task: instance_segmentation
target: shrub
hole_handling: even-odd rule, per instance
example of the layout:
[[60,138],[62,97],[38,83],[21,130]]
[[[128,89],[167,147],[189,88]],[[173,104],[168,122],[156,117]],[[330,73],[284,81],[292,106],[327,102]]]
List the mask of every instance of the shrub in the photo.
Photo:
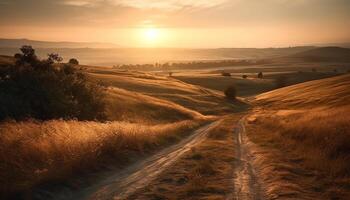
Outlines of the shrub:
[[263,73],[261,72],[258,73],[258,78],[262,79],[263,77]]
[[0,68],[0,120],[11,118],[19,120],[31,117],[44,120],[48,119],[63,118],[76,118],[84,120],[104,119],[104,112],[103,93],[101,88],[96,84],[89,81],[84,74],[78,72],[73,66],[64,64],[53,64],[59,62],[63,59],[57,54],[49,54],[48,59],[43,60],[39,60],[35,54],[35,50],[30,46],[24,46],[20,49],[23,54],[16,54],[16,62]]
[[54,63],[56,62],[58,63],[62,62],[63,58],[60,56],[58,55],[60,54],[55,53],[52,53],[48,54],[48,59],[47,59],[50,63]]
[[71,58],[68,63],[74,65],[79,65],[79,61],[76,59],[75,58]]
[[237,90],[236,89],[235,85],[230,85],[232,86],[227,87],[224,92],[224,93],[226,97],[226,98],[231,99],[235,99],[236,97]]
[[230,77],[232,75],[230,73],[226,72],[222,72],[222,74],[221,72],[222,76]]

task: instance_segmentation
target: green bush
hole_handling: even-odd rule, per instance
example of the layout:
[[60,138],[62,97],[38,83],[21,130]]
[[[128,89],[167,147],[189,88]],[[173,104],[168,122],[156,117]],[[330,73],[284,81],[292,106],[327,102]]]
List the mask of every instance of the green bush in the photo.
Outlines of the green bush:
[[8,118],[19,120],[27,118],[33,118],[45,120],[59,118],[76,118],[82,120],[101,120],[105,119],[103,97],[103,92],[101,87],[89,81],[83,73],[79,73],[74,67],[68,64],[55,64],[63,60],[56,54],[49,54],[47,59],[43,60],[39,60],[35,54],[35,50],[30,46],[24,46],[20,49],[23,54],[15,54],[16,63],[4,66],[0,68],[0,120]]

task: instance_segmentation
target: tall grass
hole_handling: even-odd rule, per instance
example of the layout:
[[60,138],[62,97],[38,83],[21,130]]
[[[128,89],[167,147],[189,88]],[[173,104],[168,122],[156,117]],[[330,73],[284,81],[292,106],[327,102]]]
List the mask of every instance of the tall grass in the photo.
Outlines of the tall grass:
[[[319,171],[329,175],[332,177],[350,177],[350,119],[348,114],[350,113],[350,106],[343,106],[345,107],[331,108],[321,108],[297,112],[291,112],[294,114],[280,115],[271,115],[271,113],[260,116],[257,121],[258,125],[262,128],[260,136],[257,137],[263,137],[267,140],[274,141],[281,145],[284,149],[288,149],[304,158],[304,164],[308,167]],[[252,133],[251,137],[255,137]]]
[[108,165],[115,165],[122,166],[130,162],[131,155],[141,155],[161,147],[162,146],[178,140],[187,134],[193,129],[201,124],[204,121],[187,120],[173,123],[157,125],[150,125],[122,122],[112,122],[106,123],[74,121],[52,120],[43,122],[32,121],[22,122],[5,122],[0,125],[0,197],[18,192],[28,191],[38,185],[67,179],[73,175],[78,175]]

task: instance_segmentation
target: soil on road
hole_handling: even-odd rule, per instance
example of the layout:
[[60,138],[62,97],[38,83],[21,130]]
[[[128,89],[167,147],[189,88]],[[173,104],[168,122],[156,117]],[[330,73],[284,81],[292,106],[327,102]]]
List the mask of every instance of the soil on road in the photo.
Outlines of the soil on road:
[[97,200],[114,199],[116,200],[121,199],[125,199],[139,189],[146,187],[151,182],[156,178],[166,169],[169,167],[183,155],[190,150],[205,140],[208,133],[219,124],[221,120],[218,120],[207,125],[197,130],[190,136],[184,139],[179,143],[164,149],[158,153],[123,170],[118,172],[106,179],[101,181],[94,185],[81,191],[78,191],[74,193],[66,194],[57,197],[56,199],[82,199]]

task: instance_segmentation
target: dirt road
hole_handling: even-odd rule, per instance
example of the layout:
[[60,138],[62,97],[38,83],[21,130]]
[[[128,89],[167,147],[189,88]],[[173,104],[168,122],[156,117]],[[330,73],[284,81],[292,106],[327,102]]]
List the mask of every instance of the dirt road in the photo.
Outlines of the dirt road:
[[[122,171],[118,172],[106,179],[84,190],[72,193],[66,193],[62,195],[56,196],[56,199],[75,199],[102,200],[112,199],[115,200],[120,200],[125,199],[138,190],[145,187],[153,181],[167,169],[172,166],[187,152],[207,139],[207,136],[210,131],[219,125],[222,120],[218,120],[207,125],[195,131],[192,135],[178,143],[165,149],[145,160],[138,162]],[[235,158],[236,158],[233,167],[233,177],[232,182],[233,188],[232,193],[226,195],[226,200],[260,200],[265,199],[262,191],[262,187],[258,180],[258,176],[253,164],[254,155],[249,144],[249,140],[245,134],[245,129],[244,125],[245,121],[245,116],[237,123],[233,131],[234,136]]]
[[208,132],[219,124],[221,120],[218,120],[207,125],[197,130],[190,136],[179,143],[165,149],[145,160],[135,164],[120,172],[84,190],[73,193],[67,193],[57,196],[56,199],[79,199],[100,200],[113,199],[115,200],[124,199],[134,192],[138,189],[144,187],[158,176],[162,172],[185,153],[205,139]]
[[244,127],[245,120],[244,116],[238,123],[234,131],[235,137],[235,150],[237,161],[234,167],[234,189],[235,187],[234,193],[227,199],[248,200],[260,200],[264,199],[262,193],[262,189],[257,177],[257,173],[252,163],[254,158],[254,156],[250,147],[248,144],[249,140],[245,134],[245,125]]

